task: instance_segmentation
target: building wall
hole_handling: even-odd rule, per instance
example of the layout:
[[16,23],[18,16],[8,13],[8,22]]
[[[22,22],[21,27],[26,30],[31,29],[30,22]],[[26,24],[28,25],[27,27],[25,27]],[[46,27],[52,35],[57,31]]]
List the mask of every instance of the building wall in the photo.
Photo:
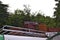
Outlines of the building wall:
[[60,32],[60,28],[55,28],[47,27],[47,25],[45,24],[39,24],[39,29],[40,31],[49,32]]
[[53,32],[60,32],[60,28],[48,28],[48,31]]
[[47,26],[44,24],[39,24],[39,30],[41,31],[45,31],[46,33],[47,29]]

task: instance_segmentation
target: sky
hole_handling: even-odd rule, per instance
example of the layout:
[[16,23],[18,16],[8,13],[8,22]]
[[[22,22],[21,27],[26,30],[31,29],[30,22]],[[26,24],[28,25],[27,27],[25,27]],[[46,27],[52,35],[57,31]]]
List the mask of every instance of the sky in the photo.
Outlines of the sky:
[[36,12],[37,10],[37,13],[40,9],[40,12],[46,16],[54,17],[53,16],[54,10],[55,4],[56,4],[54,0],[1,0],[0,1],[4,2],[2,3],[4,4],[8,4],[10,6],[8,8],[9,12],[14,12],[14,10],[18,9],[23,10],[24,8],[23,4],[24,5],[30,5],[31,12]]

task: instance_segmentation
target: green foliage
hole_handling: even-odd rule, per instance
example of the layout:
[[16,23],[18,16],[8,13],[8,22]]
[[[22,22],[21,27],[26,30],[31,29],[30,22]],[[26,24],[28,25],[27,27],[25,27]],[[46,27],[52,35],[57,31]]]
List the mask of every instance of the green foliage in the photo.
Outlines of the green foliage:
[[9,19],[8,18],[9,23],[6,23],[9,25],[22,27],[23,25],[24,20],[25,18],[25,14],[22,10],[18,10],[18,12],[16,9],[15,14],[13,13],[14,14],[10,14]]
[[56,23],[56,27],[60,27],[60,1],[56,0],[59,2],[57,3],[56,4],[57,8],[55,8],[56,12],[55,10],[54,15],[56,18],[55,19]]
[[[0,26],[3,25],[9,25],[13,26],[24,27],[24,21],[31,21],[41,23],[43,23],[47,25],[47,27],[55,27],[56,25],[55,19],[48,16],[45,17],[44,15],[40,15],[42,14],[38,12],[39,13],[35,13],[38,15],[33,15],[33,13],[30,13],[31,9],[30,11],[30,8],[25,5],[24,11],[22,10],[18,10],[18,9],[14,11],[16,12],[12,13],[9,13],[8,15],[7,9],[8,5],[2,4],[1,0],[0,2]],[[31,15],[31,14],[32,14],[32,15]]]
[[7,11],[7,9],[8,5],[2,4],[1,0],[0,3],[0,26],[5,25],[6,25],[6,22],[9,15]]
[[24,23],[24,21],[31,21],[41,23],[43,23],[47,25],[47,27],[55,27],[56,26],[55,19],[48,16],[45,17],[44,15],[41,15],[41,13],[37,13],[37,15],[31,15],[31,13],[27,15],[27,14],[23,12],[25,11],[20,10],[15,10],[15,13],[10,14],[12,13],[10,13],[7,24],[9,25],[16,26],[23,27]]

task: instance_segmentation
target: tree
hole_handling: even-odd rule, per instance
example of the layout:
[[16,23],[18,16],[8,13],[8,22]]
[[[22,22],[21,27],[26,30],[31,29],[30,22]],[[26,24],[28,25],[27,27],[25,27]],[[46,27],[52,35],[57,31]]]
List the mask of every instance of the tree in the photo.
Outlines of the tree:
[[23,27],[25,18],[25,13],[23,12],[25,11],[19,10],[18,9],[14,11],[16,12],[11,14],[11,12],[8,19],[9,23],[6,24],[13,26],[22,27]]
[[55,21],[56,19],[56,27],[60,27],[60,1],[58,0],[54,0],[59,2],[57,3],[56,4],[57,8],[54,9],[57,11],[54,12],[54,16],[56,16]]
[[45,19],[45,23],[48,27],[52,28],[50,27],[54,27],[55,29],[56,25],[55,19],[48,16],[46,16]]
[[41,15],[42,14],[38,12],[36,16],[36,18],[35,18],[38,23],[43,23],[44,21],[44,17],[45,16]]
[[24,12],[26,13],[25,17],[25,21],[30,21],[31,20],[30,17],[31,12],[30,14],[31,8],[30,10],[29,5],[24,5],[25,9],[24,7]]
[[0,2],[0,26],[5,25],[6,25],[6,21],[7,21],[9,15],[7,11],[8,5],[4,4],[2,4],[1,0]]

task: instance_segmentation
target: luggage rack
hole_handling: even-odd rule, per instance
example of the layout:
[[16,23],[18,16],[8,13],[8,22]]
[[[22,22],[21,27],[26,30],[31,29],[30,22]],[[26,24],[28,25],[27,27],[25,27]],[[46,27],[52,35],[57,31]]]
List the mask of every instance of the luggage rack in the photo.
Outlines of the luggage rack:
[[47,37],[45,33],[45,32],[32,29],[24,28],[11,26],[5,25],[4,27],[3,25],[1,32],[0,30],[0,34],[4,34],[13,35],[23,36],[27,36],[38,37]]

